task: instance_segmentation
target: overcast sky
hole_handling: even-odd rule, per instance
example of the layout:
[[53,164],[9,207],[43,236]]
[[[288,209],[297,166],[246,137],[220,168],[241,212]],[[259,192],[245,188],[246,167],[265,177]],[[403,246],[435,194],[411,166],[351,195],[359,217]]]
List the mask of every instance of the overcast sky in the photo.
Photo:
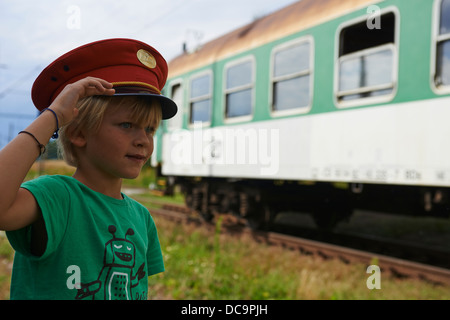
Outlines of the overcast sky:
[[4,147],[8,140],[29,124],[37,114],[30,97],[31,87],[38,74],[50,63],[64,53],[83,44],[102,39],[119,37],[132,38],[143,41],[158,49],[168,61],[180,54],[183,42],[187,42],[188,46],[206,42],[246,24],[258,17],[271,13],[292,3],[296,0],[173,0],[65,0],[61,1],[51,0],[0,0],[0,148]]

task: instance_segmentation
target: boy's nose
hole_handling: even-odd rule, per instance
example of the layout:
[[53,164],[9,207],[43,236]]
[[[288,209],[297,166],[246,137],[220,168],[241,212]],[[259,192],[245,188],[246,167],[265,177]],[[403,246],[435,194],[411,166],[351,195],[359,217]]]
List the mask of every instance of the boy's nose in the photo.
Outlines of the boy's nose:
[[144,129],[137,129],[135,135],[134,142],[136,146],[141,146],[146,147],[153,143],[153,137],[147,134],[146,130]]

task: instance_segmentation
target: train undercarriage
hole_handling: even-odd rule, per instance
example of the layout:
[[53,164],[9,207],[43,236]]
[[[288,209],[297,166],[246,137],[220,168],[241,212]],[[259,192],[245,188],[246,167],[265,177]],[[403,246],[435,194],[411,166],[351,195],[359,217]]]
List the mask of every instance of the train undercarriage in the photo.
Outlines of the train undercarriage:
[[278,213],[289,212],[309,213],[319,229],[331,229],[339,222],[350,218],[354,210],[358,209],[412,216],[428,216],[449,218],[450,214],[450,189],[446,188],[390,185],[320,182],[291,181],[281,180],[262,180],[188,177],[178,177],[169,179],[171,188],[177,184],[185,196],[186,205],[192,210],[196,211],[206,220],[210,220],[217,214],[232,214],[244,219],[251,228],[258,229],[268,229]]

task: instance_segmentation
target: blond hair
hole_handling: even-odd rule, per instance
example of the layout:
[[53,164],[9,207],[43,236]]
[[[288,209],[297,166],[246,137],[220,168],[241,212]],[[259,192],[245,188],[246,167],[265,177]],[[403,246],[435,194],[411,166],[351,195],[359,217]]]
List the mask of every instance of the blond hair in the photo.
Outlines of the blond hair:
[[[151,126],[155,128],[159,126],[162,116],[160,103],[155,99],[142,96],[92,96],[80,100],[77,106],[79,111],[78,116],[60,130],[58,142],[58,150],[63,159],[71,166],[78,166],[78,160],[71,141],[71,135],[82,130],[85,130],[90,133],[94,133],[98,132],[104,116],[105,112],[110,105],[119,108],[131,108],[131,119],[138,124],[144,126]],[[115,103],[111,104],[112,100]]]

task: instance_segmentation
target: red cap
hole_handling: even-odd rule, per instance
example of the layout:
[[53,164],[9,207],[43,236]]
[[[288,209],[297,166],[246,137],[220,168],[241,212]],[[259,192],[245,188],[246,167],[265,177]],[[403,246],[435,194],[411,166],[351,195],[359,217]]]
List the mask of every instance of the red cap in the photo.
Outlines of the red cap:
[[177,105],[170,99],[160,94],[165,84],[168,72],[167,63],[159,52],[152,47],[142,42],[131,39],[108,39],[87,44],[70,51],[57,59],[44,69],[34,82],[32,89],[32,100],[38,110],[42,110],[50,105],[65,86],[88,76],[100,78],[112,83],[117,95],[139,95],[156,97],[161,102],[163,119],[169,119],[177,113]]

